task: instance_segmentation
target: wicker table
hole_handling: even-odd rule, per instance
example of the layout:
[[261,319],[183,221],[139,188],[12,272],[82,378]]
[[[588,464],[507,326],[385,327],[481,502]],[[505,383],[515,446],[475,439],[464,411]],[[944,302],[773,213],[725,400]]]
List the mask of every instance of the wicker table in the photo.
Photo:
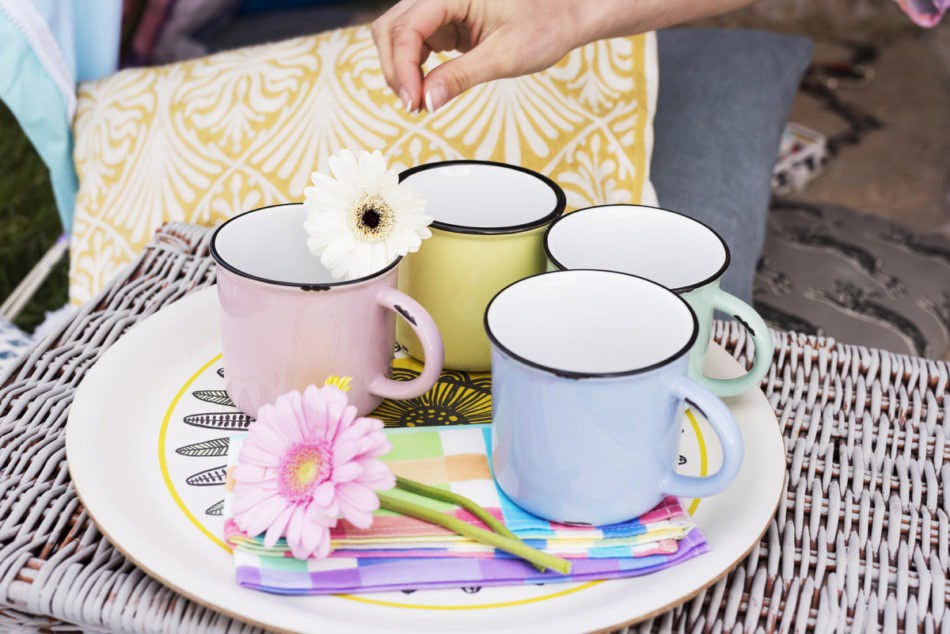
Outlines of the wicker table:
[[[948,572],[950,535],[950,501],[942,487],[950,478],[950,401],[948,364],[842,344],[827,339],[772,332],[776,342],[775,361],[762,387],[775,409],[785,437],[788,472],[786,495],[760,544],[736,569],[690,602],[640,626],[643,631],[696,630],[910,630],[950,632]],[[179,596],[133,566],[104,539],[81,507],[66,470],[64,431],[71,400],[86,371],[128,328],[186,294],[213,282],[214,266],[208,254],[208,230],[173,223],[162,228],[141,258],[98,298],[0,378],[0,631],[27,629],[106,631],[249,631],[253,630]],[[735,357],[749,362],[750,346],[742,328],[718,321],[713,336]]]

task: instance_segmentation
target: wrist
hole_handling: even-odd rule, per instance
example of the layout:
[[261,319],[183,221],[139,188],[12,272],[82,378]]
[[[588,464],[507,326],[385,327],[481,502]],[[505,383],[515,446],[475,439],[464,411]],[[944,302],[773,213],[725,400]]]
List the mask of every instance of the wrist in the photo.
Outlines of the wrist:
[[644,30],[639,23],[653,9],[653,2],[648,0],[568,0],[571,22],[576,25],[577,45],[582,45],[602,39],[635,34]]
[[570,27],[572,41],[571,48],[579,47],[606,37],[607,27],[610,21],[610,7],[614,4],[614,0],[600,0],[593,2],[582,0],[565,0],[567,19],[564,23]]

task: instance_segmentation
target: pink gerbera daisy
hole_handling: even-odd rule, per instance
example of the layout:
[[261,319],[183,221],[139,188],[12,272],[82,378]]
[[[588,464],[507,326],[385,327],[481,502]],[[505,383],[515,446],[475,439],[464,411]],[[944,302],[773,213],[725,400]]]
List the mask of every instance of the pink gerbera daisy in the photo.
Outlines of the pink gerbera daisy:
[[373,418],[357,417],[356,407],[349,404],[345,393],[334,384],[319,388],[310,385],[303,394],[292,392],[279,397],[274,404],[261,407],[256,422],[252,424],[241,448],[234,471],[233,518],[237,526],[249,536],[265,533],[264,544],[269,548],[274,546],[280,537],[284,536],[295,558],[326,557],[330,551],[330,530],[341,517],[360,529],[371,526],[373,512],[379,508],[378,491],[392,488],[396,481],[387,466],[377,458],[392,448],[382,431],[384,423]]

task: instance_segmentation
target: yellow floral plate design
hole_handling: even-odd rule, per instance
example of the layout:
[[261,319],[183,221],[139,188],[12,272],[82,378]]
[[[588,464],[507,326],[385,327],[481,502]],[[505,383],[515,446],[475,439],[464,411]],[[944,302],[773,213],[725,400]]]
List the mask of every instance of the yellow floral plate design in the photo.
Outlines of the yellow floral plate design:
[[[397,427],[409,427],[466,424],[486,424],[491,422],[491,377],[489,373],[473,373],[445,370],[432,390],[418,398],[401,401],[387,400],[372,414],[388,426]],[[418,361],[407,357],[394,359],[392,377],[397,380],[410,380],[420,375],[422,367]]]

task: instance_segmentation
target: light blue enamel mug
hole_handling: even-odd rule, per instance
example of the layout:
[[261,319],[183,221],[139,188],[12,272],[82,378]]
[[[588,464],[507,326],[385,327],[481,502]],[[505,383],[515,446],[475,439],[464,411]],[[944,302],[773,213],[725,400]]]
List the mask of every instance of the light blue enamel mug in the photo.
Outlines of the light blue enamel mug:
[[[752,307],[720,288],[720,278],[729,266],[730,250],[719,234],[701,222],[676,212],[648,206],[619,204],[590,207],[565,215],[549,228],[544,239],[544,246],[549,262],[549,269],[602,269],[637,275],[659,283],[683,297],[697,313],[699,328],[697,340],[690,355],[690,374],[719,396],[735,396],[757,387],[768,371],[773,358],[773,343],[767,325]],[[733,378],[716,378],[703,375],[715,310],[734,317],[744,325],[752,338],[755,354],[752,367],[747,373]]]
[[[491,345],[493,416],[493,474],[500,487],[515,503],[534,514],[556,522],[604,525],[629,520],[650,510],[668,494],[687,498],[711,496],[723,490],[737,474],[743,458],[743,441],[736,422],[723,402],[688,376],[689,352],[699,332],[696,315],[684,300],[655,282],[623,273],[593,270],[555,271],[517,281],[497,294],[485,310],[485,326]],[[723,464],[715,474],[704,477],[686,476],[675,472],[684,401],[701,411],[717,434],[723,449]]]

